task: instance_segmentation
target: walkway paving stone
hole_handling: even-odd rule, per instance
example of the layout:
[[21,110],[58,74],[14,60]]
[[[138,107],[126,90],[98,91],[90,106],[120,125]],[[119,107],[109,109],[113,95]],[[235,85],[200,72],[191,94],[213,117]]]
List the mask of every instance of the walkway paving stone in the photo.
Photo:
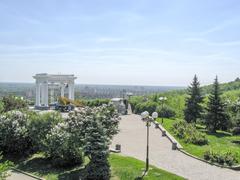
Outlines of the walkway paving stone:
[[35,178],[31,177],[16,171],[11,171],[9,172],[10,176],[8,176],[6,180],[37,180]]
[[[150,164],[155,166],[166,170],[191,180],[240,180],[240,171],[236,171],[228,169],[217,167],[203,162],[190,157],[184,154],[177,150],[172,150],[172,144],[166,137],[162,137],[159,129],[155,129],[153,124],[150,128],[150,153],[149,151]],[[117,144],[121,144],[121,150],[123,155],[131,156],[141,160],[145,161],[146,153],[146,130],[145,123],[141,121],[141,116],[132,114],[130,115],[122,116],[122,119],[120,123],[120,133],[114,137],[112,144],[113,148]]]

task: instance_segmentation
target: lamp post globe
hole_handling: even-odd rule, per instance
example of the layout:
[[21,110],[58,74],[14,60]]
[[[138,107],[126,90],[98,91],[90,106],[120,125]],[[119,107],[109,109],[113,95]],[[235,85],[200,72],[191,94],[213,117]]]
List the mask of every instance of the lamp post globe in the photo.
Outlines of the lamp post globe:
[[143,120],[149,117],[149,112],[147,111],[145,111],[141,113],[141,116]]
[[153,120],[154,119],[158,118],[158,113],[157,112],[153,112],[152,115]]

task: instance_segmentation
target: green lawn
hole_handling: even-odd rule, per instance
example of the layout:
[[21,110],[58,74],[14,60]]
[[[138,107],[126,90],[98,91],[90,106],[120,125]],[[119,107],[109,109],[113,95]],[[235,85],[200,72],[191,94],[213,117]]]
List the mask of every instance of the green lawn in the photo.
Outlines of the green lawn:
[[[39,153],[32,156],[26,159],[10,159],[15,162],[17,168],[24,171],[46,179],[47,180],[58,180],[56,179],[65,180],[79,180],[79,176],[83,175],[83,165],[81,168],[80,166],[72,168],[56,168],[52,167],[49,161],[45,158],[43,154]],[[145,167],[145,163],[141,161],[136,159],[115,154],[110,154],[109,161],[111,166],[112,172],[112,176],[111,180],[129,180],[140,179]],[[185,178],[183,178],[165,171],[152,166],[151,165],[148,175],[143,179],[150,180],[181,180]],[[86,158],[86,164],[88,161]]]
[[[125,180],[129,180],[140,179],[141,176],[143,171],[144,171],[145,163],[141,161],[130,157],[126,157],[114,154],[113,153],[110,157],[110,161],[112,168],[112,172],[115,177],[112,178],[114,179]],[[149,180],[178,180],[185,179],[165,171],[157,168],[153,166],[151,166],[147,176],[145,177],[144,178],[144,179]]]
[[[236,144],[231,142],[234,140],[240,140],[240,136],[233,136],[229,133],[221,131],[217,131],[217,133],[213,134],[211,134],[207,133],[203,127],[199,126],[198,127],[199,131],[201,131],[206,134],[207,138],[209,141],[208,145],[200,146],[192,144],[188,144],[183,141],[183,140],[176,137],[176,135],[175,137],[171,128],[174,122],[178,121],[179,120],[165,119],[164,118],[164,123],[163,125],[166,130],[171,134],[180,142],[184,149],[186,151],[191,154],[192,154],[201,158],[203,158],[204,152],[211,149],[211,150],[219,152],[224,152],[231,151],[237,154],[237,158],[240,163],[240,144]],[[161,121],[159,118],[158,120],[159,124]]]

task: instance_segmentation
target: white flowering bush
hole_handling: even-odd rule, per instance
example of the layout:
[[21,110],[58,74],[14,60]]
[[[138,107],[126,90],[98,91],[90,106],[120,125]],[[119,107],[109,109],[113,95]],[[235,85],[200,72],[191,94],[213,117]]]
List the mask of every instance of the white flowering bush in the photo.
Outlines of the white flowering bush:
[[[52,160],[55,165],[66,166],[72,165],[79,164],[83,162],[83,148],[87,144],[89,139],[86,137],[92,136],[89,132],[89,128],[91,128],[93,122],[96,122],[102,129],[101,131],[106,138],[104,138],[104,142],[107,146],[107,150],[113,136],[118,132],[118,127],[119,119],[118,114],[112,105],[103,105],[103,106],[91,108],[89,107],[80,108],[79,110],[69,114],[69,118],[68,118],[54,126],[46,136],[45,140],[43,142],[43,150],[48,157]],[[91,157],[91,155],[85,151],[84,151],[87,156]],[[98,148],[93,145],[92,149],[93,148]]]
[[29,116],[30,116],[30,120],[28,124],[29,136],[30,136],[34,151],[38,151],[41,150],[42,146],[42,142],[45,140],[46,136],[54,126],[61,122],[63,122],[63,119],[60,113],[56,112],[52,112],[40,114],[41,113],[32,112],[28,112]]
[[54,126],[48,134],[47,134],[45,139],[43,143],[43,150],[47,156],[48,157],[50,158],[54,166],[72,166],[77,164],[81,164],[83,161],[82,144],[75,139],[74,133],[71,132],[69,126],[67,122],[61,122]]
[[[100,123],[103,128],[105,132],[105,134],[108,138],[108,142],[112,139],[114,135],[118,133],[119,116],[117,111],[116,110],[113,105],[103,105],[101,106],[92,108],[88,107],[81,108],[78,110],[68,115],[70,116],[67,120],[72,130],[81,134],[81,136],[85,136],[87,127],[91,124],[92,121],[98,121],[98,123]],[[81,129],[81,131],[78,130]]]
[[10,111],[6,113],[1,115],[0,116],[0,150],[4,153],[17,153],[15,154],[25,153],[31,146],[31,140],[29,136],[27,124],[28,124],[28,120],[29,116],[25,113],[23,113],[19,111]]
[[78,112],[76,117],[80,119],[83,117],[87,117],[84,122],[84,145],[83,147],[85,155],[90,159],[90,161],[86,168],[86,179],[99,179],[106,180],[110,179],[110,166],[108,161],[109,151],[109,145],[114,135],[118,132],[118,128],[119,118],[118,113],[112,105],[101,105],[103,106],[93,108],[89,108],[81,109],[79,113]]

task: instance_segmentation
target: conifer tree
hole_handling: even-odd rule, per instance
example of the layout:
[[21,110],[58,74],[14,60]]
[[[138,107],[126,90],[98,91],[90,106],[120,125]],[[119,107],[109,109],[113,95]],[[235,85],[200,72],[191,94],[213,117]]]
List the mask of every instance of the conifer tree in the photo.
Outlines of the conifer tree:
[[105,133],[104,134],[104,129],[101,124],[96,121],[93,120],[89,125],[86,132],[86,136],[85,139],[86,143],[84,147],[84,151],[87,156],[89,157],[90,161],[86,168],[86,175],[85,179],[92,180],[97,180],[95,179],[102,180],[109,180],[110,178],[110,166],[108,162],[109,151],[108,148],[108,139]]
[[211,132],[217,132],[215,131],[219,129],[223,130],[226,130],[228,126],[228,117],[226,113],[224,108],[225,108],[224,104],[221,99],[221,93],[219,85],[218,79],[217,76],[214,82],[212,91],[209,97],[209,102],[208,102],[206,118],[206,123],[207,129]]
[[200,85],[200,84],[196,75],[195,74],[193,81],[189,87],[188,89],[188,93],[189,97],[186,98],[186,102],[185,103],[186,107],[184,111],[184,115],[185,119],[188,123],[196,122],[197,119],[201,117],[202,108],[201,104],[203,100],[203,98],[201,94]]

